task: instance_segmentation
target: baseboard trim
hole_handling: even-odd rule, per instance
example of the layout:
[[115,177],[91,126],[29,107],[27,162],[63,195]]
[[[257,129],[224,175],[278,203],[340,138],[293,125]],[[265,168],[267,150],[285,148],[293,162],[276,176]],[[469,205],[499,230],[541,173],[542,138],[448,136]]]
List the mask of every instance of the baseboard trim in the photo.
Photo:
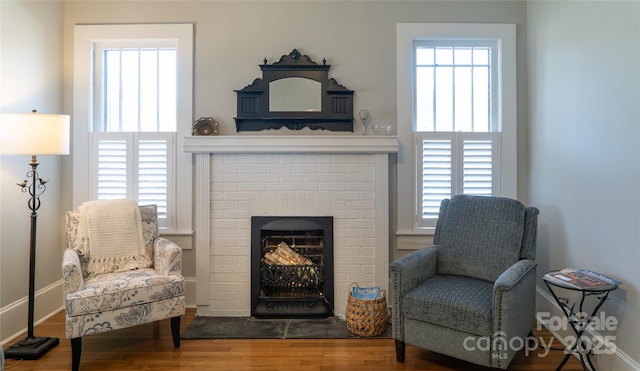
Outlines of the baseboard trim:
[[186,303],[186,307],[191,308],[195,308],[197,307],[196,300],[196,278],[194,277],[185,277],[185,289]]
[[[591,329],[587,329],[588,336],[599,344],[603,344],[606,350],[606,354],[599,354],[592,357],[592,360],[597,369],[603,371],[640,371],[640,364],[627,355],[624,351],[609,342],[600,334],[596,331]],[[558,331],[550,326],[546,318],[541,317],[540,312],[549,312],[551,316],[563,316],[562,310],[558,305],[552,295],[544,288],[536,287],[537,295],[536,316],[539,323],[543,325],[565,348],[568,344],[564,339],[568,336],[575,336],[575,333],[569,328],[564,331]]]
[[[25,334],[27,330],[28,312],[28,297],[25,297],[0,309],[0,338],[3,339],[1,344],[4,345],[13,340]],[[62,289],[62,279],[35,292],[34,325],[35,326],[43,322],[64,308]],[[46,334],[40,334],[35,330],[35,335],[46,336]]]

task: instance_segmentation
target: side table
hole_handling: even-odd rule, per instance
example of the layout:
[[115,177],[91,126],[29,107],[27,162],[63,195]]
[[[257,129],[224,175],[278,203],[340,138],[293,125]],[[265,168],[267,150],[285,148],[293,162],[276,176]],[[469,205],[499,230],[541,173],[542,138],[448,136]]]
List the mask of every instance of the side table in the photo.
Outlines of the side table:
[[[579,354],[579,358],[584,370],[588,370],[587,363],[592,371],[597,371],[590,358],[592,351],[582,336],[594,319],[596,314],[607,298],[610,292],[618,288],[619,282],[597,273],[589,271],[573,270],[566,269],[561,271],[557,270],[548,272],[543,276],[543,280],[557,303],[562,310],[576,336],[576,341],[566,353],[565,357],[556,369],[556,371],[561,370],[572,354]],[[554,287],[568,290],[577,291],[581,293],[579,304],[576,312],[575,308],[575,302],[570,305],[569,300],[563,297],[559,297],[554,291]],[[583,311],[583,307],[585,300],[588,296],[596,296],[599,301],[590,316]],[[588,272],[587,275],[581,276],[584,272]],[[564,274],[568,271],[569,275]]]

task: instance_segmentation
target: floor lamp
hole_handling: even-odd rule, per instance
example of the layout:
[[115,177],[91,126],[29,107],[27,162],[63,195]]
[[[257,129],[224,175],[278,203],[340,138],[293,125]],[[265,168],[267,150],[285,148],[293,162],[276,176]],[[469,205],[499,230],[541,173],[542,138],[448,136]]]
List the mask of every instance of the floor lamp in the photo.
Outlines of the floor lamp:
[[34,336],[35,278],[36,256],[36,236],[37,212],[40,206],[40,196],[45,192],[47,181],[40,178],[37,170],[38,164],[36,155],[62,155],[69,154],[70,130],[70,118],[66,115],[38,114],[34,111],[30,114],[0,114],[0,155],[31,155],[30,170],[26,175],[29,180],[25,180],[17,184],[24,193],[29,193],[28,207],[31,211],[30,240],[30,253],[28,311],[28,332],[26,337],[5,350],[5,358],[34,360],[39,358],[60,342],[58,338]]

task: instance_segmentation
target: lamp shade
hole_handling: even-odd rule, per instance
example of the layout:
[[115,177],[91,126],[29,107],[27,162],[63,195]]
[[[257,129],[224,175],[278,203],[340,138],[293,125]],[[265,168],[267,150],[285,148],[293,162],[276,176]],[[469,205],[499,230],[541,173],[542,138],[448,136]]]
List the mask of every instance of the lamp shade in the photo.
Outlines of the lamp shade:
[[0,114],[0,154],[21,155],[65,155],[69,154],[70,137],[70,117],[66,115],[48,114],[29,113],[25,114]]

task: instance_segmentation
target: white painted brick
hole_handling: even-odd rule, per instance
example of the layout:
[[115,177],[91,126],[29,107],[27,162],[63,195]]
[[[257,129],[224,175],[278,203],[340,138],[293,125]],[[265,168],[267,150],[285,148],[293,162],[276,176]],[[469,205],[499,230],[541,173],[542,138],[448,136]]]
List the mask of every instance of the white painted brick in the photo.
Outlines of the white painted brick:
[[345,164],[319,164],[318,167],[318,172],[330,174],[333,173],[347,173],[348,171],[348,166]]
[[232,210],[228,209],[224,211],[224,217],[228,219],[241,219],[250,218],[251,214],[250,210]]
[[375,279],[375,251],[373,244],[376,235],[373,222],[375,203],[375,155],[333,155],[307,154],[301,155],[258,154],[254,155],[215,155],[212,160],[211,225],[211,311],[220,315],[250,315],[250,219],[252,215],[286,216],[295,215],[334,216],[335,312],[343,314],[350,282],[368,284]]
[[252,179],[253,174],[247,173],[242,174],[236,173],[225,173],[223,177],[223,181],[226,183],[250,182],[251,182],[253,178]]
[[[211,218],[214,219],[222,219],[224,218],[224,214],[226,210],[222,209],[215,209],[211,211]],[[213,202],[212,204],[212,209],[213,207]]]
[[316,172],[316,173],[295,174],[301,177],[302,181],[311,182],[324,182],[330,179],[330,175],[323,173]]
[[267,172],[271,174],[292,173],[292,165],[286,164],[269,164],[271,165],[267,165]]
[[363,215],[361,214],[362,219],[363,218],[372,218],[374,214],[375,210],[375,206],[373,200],[369,201],[349,201],[347,202],[348,206],[347,208],[351,210],[352,210],[369,211]]
[[[336,218],[351,219],[355,219],[360,217],[360,212],[356,210],[338,210],[334,209],[333,214],[334,217]],[[335,236],[335,232],[334,230],[334,234]]]
[[269,182],[278,182],[280,178],[280,174],[275,173],[271,174],[270,173],[266,173],[264,174],[253,174],[252,178],[252,182],[265,183],[265,184]]
[[306,191],[314,191],[318,190],[318,183],[310,182],[281,182],[277,183],[266,183],[266,192],[277,192]]
[[216,210],[221,210],[225,211],[234,210],[238,209],[238,201],[227,201],[225,196],[225,199],[220,201],[212,201],[212,207]]
[[237,183],[227,182],[222,182],[220,183],[214,183],[213,188],[212,186],[212,191],[217,192],[236,192],[238,189],[238,185]]
[[358,219],[354,220],[351,220],[347,221],[347,228],[350,229],[358,229],[356,230],[365,229],[372,229],[375,227],[374,220],[372,219]]
[[329,154],[316,154],[312,155],[308,155],[306,158],[306,163],[323,164],[328,164],[333,163],[333,156]]
[[361,163],[361,157],[357,155],[347,155],[343,154],[341,155],[337,154],[339,155],[333,155],[333,163],[338,164],[354,164]]
[[264,165],[254,164],[247,164],[245,165],[238,165],[237,168],[237,172],[240,173],[250,173],[252,174],[267,173],[267,169]]
[[361,230],[360,233],[362,238],[368,238],[373,239],[376,237],[376,233],[374,229],[369,229],[371,230]]
[[358,193],[360,197],[360,200],[375,200],[375,192],[373,191],[362,191]]
[[225,195],[225,200],[228,201],[249,201],[253,200],[253,194],[250,192],[226,192]]
[[250,183],[239,183],[235,186],[237,186],[237,190],[241,192],[252,192],[252,196],[255,195],[255,192],[261,192],[265,191],[265,187],[264,183],[256,182],[252,182]]
[[375,168],[373,164],[349,164],[347,167],[347,171],[350,173],[371,173],[373,172]]
[[375,274],[375,266],[373,265],[363,265],[361,266],[360,267],[360,273],[365,274]]
[[214,171],[219,173],[226,174],[231,174],[238,173],[238,165],[236,164],[219,164],[214,167]]
[[352,282],[357,282],[362,286],[371,286],[372,284],[371,282],[373,278],[372,275],[368,274],[363,274],[358,271],[358,272],[350,274],[347,274],[346,277],[347,282],[351,281]]
[[259,155],[256,155],[252,156],[252,163],[257,164],[267,164],[269,165],[279,163],[283,162],[282,161],[282,155],[276,154],[263,154]]
[[348,257],[347,256],[346,263],[348,265],[360,267],[363,266],[374,266],[376,260],[372,257],[352,256]]
[[212,230],[217,230],[234,229],[238,228],[239,222],[240,221],[234,220],[229,220],[223,219],[221,220],[216,220],[215,223],[212,223],[213,227]]
[[358,173],[360,178],[360,181],[365,182],[375,182],[375,174],[373,173]]
[[333,191],[346,191],[348,186],[347,183],[343,182],[319,182],[318,185],[318,190]]
[[326,174],[326,181],[343,182],[361,182],[361,173],[333,173],[329,174]]
[[352,183],[347,183],[347,190],[350,191],[370,191],[374,190],[374,185],[373,183],[361,182],[350,182]]
[[374,156],[364,155],[359,155],[361,163],[365,163],[374,164],[375,162],[375,158]]
[[345,191],[341,192],[333,192],[332,195],[332,200],[359,200],[359,196],[358,192],[354,192]]
[[[248,164],[252,162],[253,160],[253,156],[249,155],[223,155],[223,160],[225,164]],[[216,157],[218,156],[213,156]]]
[[295,164],[293,165],[292,166],[292,172],[295,173],[317,173],[318,171],[318,164]]

